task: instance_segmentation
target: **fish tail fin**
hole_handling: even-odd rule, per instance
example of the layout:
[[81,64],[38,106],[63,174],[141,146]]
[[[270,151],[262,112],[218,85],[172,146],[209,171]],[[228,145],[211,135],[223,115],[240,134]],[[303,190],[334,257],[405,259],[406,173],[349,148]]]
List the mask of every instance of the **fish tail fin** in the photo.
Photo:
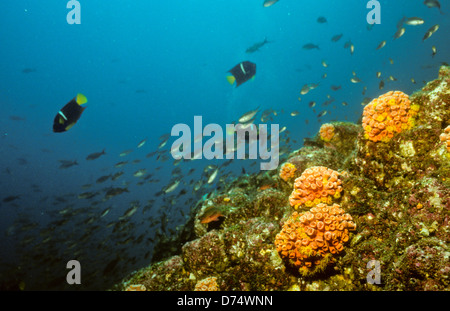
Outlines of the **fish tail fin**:
[[80,105],[84,104],[88,101],[87,100],[86,96],[80,93],[78,93],[76,99],[77,104]]
[[236,80],[234,76],[227,76],[226,78],[228,82],[232,85],[235,81]]

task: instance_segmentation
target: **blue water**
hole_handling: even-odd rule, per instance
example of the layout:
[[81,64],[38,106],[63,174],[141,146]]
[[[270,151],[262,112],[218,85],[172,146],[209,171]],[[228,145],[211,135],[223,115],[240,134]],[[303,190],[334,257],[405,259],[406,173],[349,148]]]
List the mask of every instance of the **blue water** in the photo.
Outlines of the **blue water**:
[[[68,25],[66,1],[34,1],[16,0],[3,3],[0,12],[0,235],[0,289],[17,289],[21,281],[27,289],[105,289],[132,271],[150,263],[155,252],[153,248],[162,236],[170,237],[176,234],[176,227],[185,224],[190,210],[201,197],[218,186],[219,179],[195,192],[192,185],[198,180],[207,181],[202,169],[209,164],[220,165],[225,161],[188,160],[175,167],[169,149],[173,139],[162,149],[158,149],[161,135],[168,134],[176,123],[185,123],[192,127],[195,115],[203,117],[203,124],[216,123],[222,126],[237,120],[242,114],[259,106],[260,110],[273,109],[278,113],[272,122],[288,129],[282,135],[291,139],[289,145],[283,139],[280,145],[293,150],[301,147],[304,138],[314,136],[322,123],[335,120],[356,122],[362,113],[364,97],[373,98],[393,89],[411,94],[436,77],[441,62],[449,62],[450,5],[446,0],[441,1],[443,15],[435,8],[427,8],[421,0],[381,1],[381,23],[368,30],[366,1],[357,0],[337,1],[282,0],[267,9],[262,6],[263,0],[127,1],[81,0],[81,25]],[[52,133],[53,116],[78,93],[84,93],[88,99],[87,107],[77,124],[66,133]],[[257,64],[256,78],[237,88],[228,84],[225,78],[229,69],[245,59]],[[229,166],[221,169],[219,177],[231,172],[230,179],[241,174],[243,167],[248,174],[260,171],[254,160],[236,160]],[[72,259],[79,260],[82,267],[82,285],[66,285],[66,263]],[[393,40],[397,22],[404,16],[418,16],[426,20],[422,26],[405,26],[406,32],[400,39]],[[111,230],[133,200],[142,205],[118,233]],[[169,185],[176,167],[182,170],[181,184],[174,192],[159,196],[155,195]],[[105,187],[125,187],[125,181],[130,191],[103,202]],[[152,173],[152,183],[136,184],[142,180],[131,175],[141,167]],[[126,173],[117,180],[96,184],[97,177],[122,171]],[[246,49],[265,38],[272,41],[253,54],[245,53]],[[422,43],[423,34],[435,23],[441,27],[431,38]],[[381,71],[383,80],[392,75],[397,81],[388,81],[382,91],[378,87],[377,71]],[[319,87],[302,96],[300,92],[302,85],[320,82]],[[145,155],[156,150],[171,158],[164,162]],[[59,169],[59,160],[77,160],[78,165],[65,169]],[[78,193],[100,191],[92,200],[77,199]],[[107,153],[95,161],[86,161],[86,155],[103,150]],[[129,163],[120,169],[113,167],[118,161],[142,160],[136,164]],[[355,46],[354,55],[342,47],[349,39]],[[318,44],[321,50],[302,50],[306,43]],[[353,70],[363,82],[355,84],[350,82]],[[142,212],[149,199],[154,199],[150,211]],[[332,43],[331,36],[344,33],[340,41]],[[10,202],[1,202],[12,194],[20,197]],[[322,25],[315,20],[322,15],[329,21]],[[111,206],[109,214],[101,218],[99,213]],[[382,40],[388,41],[383,49],[375,50]],[[119,157],[119,152],[133,150],[127,157]],[[324,108],[328,95],[336,100]],[[142,149],[136,146],[142,139],[148,139]],[[430,56],[433,44],[438,49],[435,57]],[[342,85],[339,91],[330,90],[331,85]],[[323,110],[329,112],[318,120],[317,115]],[[314,109],[307,106],[310,101],[317,101]],[[297,117],[289,115],[294,110],[301,111]],[[84,184],[94,184],[88,189],[81,189]],[[330,65],[326,68],[320,64],[324,60]],[[59,213],[69,206],[70,213]],[[196,169],[192,175],[186,175],[191,168]],[[184,188],[186,195],[178,195]]]

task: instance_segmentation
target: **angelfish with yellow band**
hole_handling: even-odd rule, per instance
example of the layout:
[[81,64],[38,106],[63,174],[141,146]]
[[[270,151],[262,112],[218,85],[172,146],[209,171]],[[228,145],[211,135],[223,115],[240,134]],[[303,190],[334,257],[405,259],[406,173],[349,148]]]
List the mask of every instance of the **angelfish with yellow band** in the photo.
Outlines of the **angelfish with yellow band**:
[[234,84],[236,81],[236,87],[237,87],[243,83],[255,77],[256,71],[256,64],[253,63],[249,61],[245,61],[238,64],[228,71],[232,74],[228,76],[227,75],[227,80],[230,84]]
[[64,106],[56,115],[54,119],[53,128],[53,132],[64,132],[68,130],[73,127],[80,117],[82,113],[86,107],[80,106],[87,102],[87,98],[83,94],[79,93],[79,94]]

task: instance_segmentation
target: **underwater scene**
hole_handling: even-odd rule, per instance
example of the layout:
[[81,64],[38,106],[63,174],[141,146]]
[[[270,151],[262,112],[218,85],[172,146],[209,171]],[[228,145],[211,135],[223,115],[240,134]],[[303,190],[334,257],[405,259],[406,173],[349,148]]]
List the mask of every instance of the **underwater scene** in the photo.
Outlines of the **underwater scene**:
[[439,291],[450,290],[450,2],[446,0],[315,0],[201,0],[183,1],[53,0],[43,1],[15,0],[2,2],[0,36],[0,290],[125,291]]

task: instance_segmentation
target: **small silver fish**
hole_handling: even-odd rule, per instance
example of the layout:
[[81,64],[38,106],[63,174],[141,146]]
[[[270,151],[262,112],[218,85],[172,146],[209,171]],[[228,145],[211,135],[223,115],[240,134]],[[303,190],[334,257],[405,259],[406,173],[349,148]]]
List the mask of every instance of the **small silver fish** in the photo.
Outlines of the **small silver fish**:
[[145,139],[140,142],[139,143],[137,146],[137,148],[141,148],[146,142],[147,139]]
[[180,180],[178,180],[176,181],[166,188],[164,191],[166,194],[171,192],[175,190],[178,186],[180,182]]
[[439,29],[439,25],[437,24],[433,26],[425,33],[425,34],[423,38],[423,42],[424,41],[431,37],[431,35]]
[[437,50],[435,46],[432,46],[431,50],[432,48],[432,57],[434,57],[436,55],[437,51]]
[[399,38],[405,33],[405,29],[406,28],[402,27],[401,28],[400,27],[394,35],[394,40]]
[[240,117],[238,121],[240,122],[238,123],[245,123],[249,121],[258,113],[259,109],[258,107],[257,109],[247,112]]
[[208,179],[207,183],[210,184],[214,181],[217,176],[219,169],[218,167],[211,175]]
[[327,114],[327,110],[325,110],[323,111],[318,114],[318,118],[319,118]]
[[385,40],[381,42],[380,43],[376,49],[377,50],[381,49],[382,48],[386,45],[386,40]]
[[278,2],[280,0],[265,0],[263,3],[263,7],[269,7]]
[[420,25],[424,24],[425,21],[421,18],[417,17],[412,17],[405,20],[404,24],[413,26]]

